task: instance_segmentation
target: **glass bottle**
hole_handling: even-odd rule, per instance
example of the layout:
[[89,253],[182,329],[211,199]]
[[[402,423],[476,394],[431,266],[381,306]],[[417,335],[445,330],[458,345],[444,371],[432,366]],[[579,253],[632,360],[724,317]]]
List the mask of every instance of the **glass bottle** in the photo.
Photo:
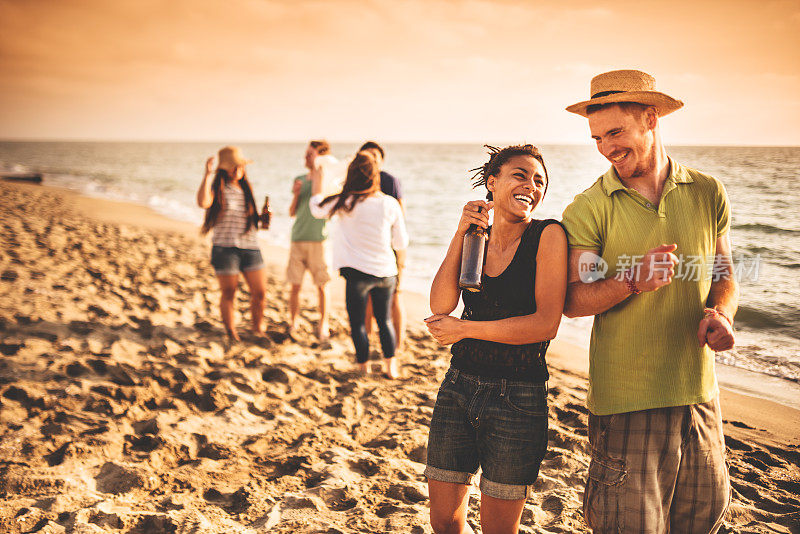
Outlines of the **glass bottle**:
[[485,245],[487,237],[486,230],[473,223],[465,234],[463,242],[461,268],[459,280],[459,288],[478,293],[481,289],[481,281],[484,259]]

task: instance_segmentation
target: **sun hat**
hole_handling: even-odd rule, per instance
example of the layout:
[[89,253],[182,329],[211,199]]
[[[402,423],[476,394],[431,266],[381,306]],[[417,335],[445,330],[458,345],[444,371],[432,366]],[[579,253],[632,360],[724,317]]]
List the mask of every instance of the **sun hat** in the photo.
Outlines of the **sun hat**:
[[587,117],[587,107],[594,105],[629,102],[653,106],[657,109],[659,116],[664,116],[683,107],[683,102],[655,90],[655,78],[647,73],[636,70],[616,70],[597,75],[591,80],[590,93],[590,100],[583,101],[565,108],[567,111]]
[[229,170],[237,166],[242,166],[253,162],[243,157],[243,156],[240,148],[233,146],[226,146],[219,150],[218,155],[218,168]]

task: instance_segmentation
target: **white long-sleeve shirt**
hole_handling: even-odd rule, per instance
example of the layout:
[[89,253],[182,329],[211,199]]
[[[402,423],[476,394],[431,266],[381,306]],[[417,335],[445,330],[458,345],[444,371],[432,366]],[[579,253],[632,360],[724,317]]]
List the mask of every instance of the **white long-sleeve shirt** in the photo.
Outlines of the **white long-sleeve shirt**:
[[[393,250],[404,250],[408,245],[409,239],[401,207],[396,199],[379,192],[358,202],[349,213],[340,208],[334,216],[335,225],[333,231],[333,269],[349,267],[377,277],[393,276],[398,274],[395,256]],[[309,207],[312,215],[317,218],[328,218],[336,201],[332,200],[323,206],[319,206],[324,196],[318,194],[312,196],[309,202]]]

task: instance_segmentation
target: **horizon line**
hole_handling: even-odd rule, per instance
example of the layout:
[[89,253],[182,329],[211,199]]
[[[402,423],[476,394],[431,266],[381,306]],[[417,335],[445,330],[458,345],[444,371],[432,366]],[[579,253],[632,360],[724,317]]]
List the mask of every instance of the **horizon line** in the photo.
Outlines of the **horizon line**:
[[[196,139],[180,140],[176,139],[112,138],[105,139],[91,138],[64,138],[30,137],[0,138],[0,143],[121,143],[208,144],[305,144],[314,139],[325,139],[332,144],[364,144],[365,140],[333,139],[317,136],[306,139],[263,140],[242,140]],[[503,140],[483,141],[463,140],[459,141],[429,140],[380,140],[382,144],[405,145],[422,145],[426,144],[441,145],[509,145],[529,142],[525,140]],[[668,147],[702,147],[773,148],[800,148],[800,144],[758,144],[746,143],[742,144],[730,143],[682,143],[664,143]],[[576,146],[594,147],[590,139],[584,143],[572,141],[560,141],[555,140],[533,143],[540,146]]]

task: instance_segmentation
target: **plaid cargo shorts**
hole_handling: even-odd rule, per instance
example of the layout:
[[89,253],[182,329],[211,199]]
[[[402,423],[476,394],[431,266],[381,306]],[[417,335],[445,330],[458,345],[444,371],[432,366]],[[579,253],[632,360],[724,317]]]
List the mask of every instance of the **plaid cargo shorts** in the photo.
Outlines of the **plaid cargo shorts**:
[[715,398],[707,403],[647,410],[603,416],[589,415],[589,438],[592,455],[584,497],[584,517],[594,533],[715,533],[720,528],[730,500],[730,485],[726,460],[719,399]]

